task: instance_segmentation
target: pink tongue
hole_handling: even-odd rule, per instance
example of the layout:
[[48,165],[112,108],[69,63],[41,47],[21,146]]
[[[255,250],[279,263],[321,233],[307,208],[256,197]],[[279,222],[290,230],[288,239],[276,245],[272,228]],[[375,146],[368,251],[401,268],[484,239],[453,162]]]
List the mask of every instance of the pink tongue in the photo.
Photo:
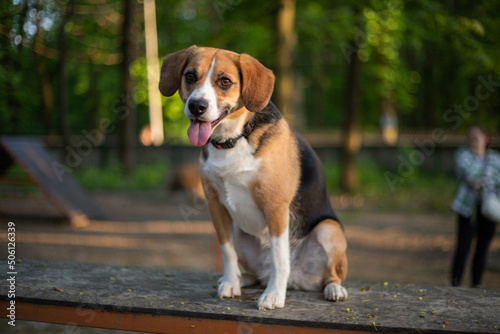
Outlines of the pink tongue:
[[187,131],[188,137],[192,144],[197,146],[201,146],[205,144],[208,140],[211,134],[211,122],[191,121],[190,125]]

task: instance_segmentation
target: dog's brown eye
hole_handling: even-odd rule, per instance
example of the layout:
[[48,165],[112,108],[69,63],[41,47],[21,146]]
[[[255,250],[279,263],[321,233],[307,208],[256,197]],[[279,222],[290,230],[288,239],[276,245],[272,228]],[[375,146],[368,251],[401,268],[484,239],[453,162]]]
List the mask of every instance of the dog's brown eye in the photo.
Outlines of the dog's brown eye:
[[196,80],[196,76],[192,73],[186,73],[185,77],[188,84],[189,83],[194,83]]
[[225,87],[227,87],[231,85],[231,81],[227,78],[222,78],[220,81],[221,85]]

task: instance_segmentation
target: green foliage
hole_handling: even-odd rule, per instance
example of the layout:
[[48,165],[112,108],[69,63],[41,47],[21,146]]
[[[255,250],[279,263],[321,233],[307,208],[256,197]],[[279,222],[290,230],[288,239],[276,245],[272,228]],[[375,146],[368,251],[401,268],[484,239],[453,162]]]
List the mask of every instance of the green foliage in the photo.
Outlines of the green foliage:
[[189,126],[189,122],[184,115],[183,109],[184,105],[178,93],[177,93],[170,97],[163,97],[162,100],[164,120],[165,120],[164,127],[165,137],[168,142],[173,143],[189,143],[186,133]]
[[[294,60],[302,100],[298,100],[304,115],[306,129],[340,129],[344,119],[347,73],[349,54],[356,50],[361,63],[359,86],[361,130],[378,131],[384,101],[391,101],[403,129],[416,128],[453,127],[444,117],[445,112],[474,94],[480,76],[492,75],[495,82],[500,81],[500,35],[498,31],[499,1],[483,0],[472,2],[446,2],[438,0],[414,0],[313,1],[297,0],[295,26],[297,41]],[[55,94],[58,90],[57,54],[59,47],[59,34],[68,2],[49,0],[45,1],[11,0],[0,10],[0,134],[44,134],[59,129],[58,103]],[[76,0],[77,11],[63,28],[67,42],[67,88],[71,130],[77,134],[96,125],[90,123],[103,118],[116,119],[115,106],[120,97],[121,28],[123,4],[121,0],[106,1]],[[277,52],[276,15],[279,3],[272,1],[207,1],[164,0],[156,2],[160,57],[193,44],[225,48],[253,55],[270,68],[277,70]],[[134,61],[130,69],[135,79],[134,100],[137,106],[137,134],[148,121],[142,2],[134,2]],[[162,99],[167,143],[185,142],[187,123],[182,116],[179,97]],[[497,92],[481,102],[470,117],[463,117],[459,131],[478,121],[485,123],[494,131],[500,124],[500,96]],[[49,112],[42,113],[43,94],[41,77],[43,65],[46,69],[45,81],[50,83],[54,101]]]
[[123,191],[126,190],[159,190],[164,188],[166,176],[168,171],[168,163],[164,161],[138,165],[130,174],[126,175],[121,165],[115,161],[105,168],[96,167],[96,166],[75,169],[73,175],[81,186],[86,189],[91,190]]

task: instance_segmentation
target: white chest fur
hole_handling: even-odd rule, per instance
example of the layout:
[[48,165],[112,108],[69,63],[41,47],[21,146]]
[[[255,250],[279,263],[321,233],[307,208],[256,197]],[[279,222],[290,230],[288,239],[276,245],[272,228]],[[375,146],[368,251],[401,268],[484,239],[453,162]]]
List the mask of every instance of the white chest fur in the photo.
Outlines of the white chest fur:
[[203,172],[207,175],[218,191],[220,201],[227,209],[234,223],[242,230],[247,233],[263,239],[268,239],[265,220],[263,215],[254,201],[249,186],[256,176],[260,166],[260,159],[255,159],[252,146],[249,145],[246,139],[242,138],[236,144],[234,148],[230,149],[217,149],[211,145],[208,146],[209,154],[208,158],[203,164]]

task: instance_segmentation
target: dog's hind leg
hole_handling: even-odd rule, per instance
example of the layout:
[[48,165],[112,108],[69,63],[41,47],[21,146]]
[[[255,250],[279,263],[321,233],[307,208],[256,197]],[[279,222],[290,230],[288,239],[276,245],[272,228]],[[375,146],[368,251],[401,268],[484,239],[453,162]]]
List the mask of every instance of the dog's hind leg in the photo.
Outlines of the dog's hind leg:
[[241,287],[246,287],[255,285],[259,283],[259,280],[256,268],[263,267],[259,260],[261,256],[261,245],[259,240],[252,236],[244,232],[236,225],[233,227],[234,233],[234,242],[236,251],[238,255],[238,263],[242,274],[240,282]]
[[347,243],[341,225],[336,221],[331,219],[327,219],[318,224],[313,231],[316,237],[318,242],[326,253],[327,259],[325,277],[323,286],[325,286],[323,290],[325,299],[335,301],[342,301],[346,299],[348,295],[346,289],[340,285],[347,275],[347,262],[346,253]]

